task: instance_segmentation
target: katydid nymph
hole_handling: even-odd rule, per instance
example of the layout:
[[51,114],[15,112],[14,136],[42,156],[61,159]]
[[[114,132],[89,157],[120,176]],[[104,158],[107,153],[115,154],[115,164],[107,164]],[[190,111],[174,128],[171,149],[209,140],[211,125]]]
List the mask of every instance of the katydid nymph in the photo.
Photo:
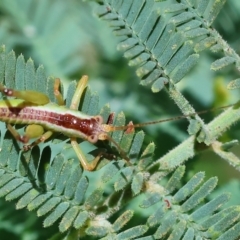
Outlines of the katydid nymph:
[[[100,153],[89,163],[86,158],[77,141],[77,138],[81,138],[95,144],[99,140],[109,140],[114,144],[122,157],[129,162],[129,160],[126,154],[121,148],[107,133],[120,130],[125,130],[130,131],[134,128],[142,127],[148,125],[180,119],[195,115],[195,114],[184,115],[176,117],[144,123],[134,125],[131,123],[126,126],[113,126],[109,120],[106,124],[103,123],[103,119],[100,115],[94,116],[89,116],[77,110],[80,102],[81,97],[87,85],[88,78],[85,74],[79,81],[71,102],[70,108],[65,108],[63,97],[59,90],[60,86],[60,80],[56,78],[54,85],[54,94],[58,104],[51,103],[49,99],[45,94],[35,91],[20,91],[7,88],[0,84],[0,91],[5,95],[9,97],[15,97],[15,99],[5,99],[0,101],[0,120],[6,123],[8,129],[14,137],[17,140],[25,144],[23,150],[27,151],[28,150],[51,137],[54,132],[59,132],[70,138],[71,144],[82,166],[86,170],[91,171],[95,169],[103,153]],[[27,125],[24,135],[20,135],[17,131],[11,124],[22,124]],[[33,143],[27,144],[30,138],[38,138]],[[210,110],[199,112],[204,113]],[[226,108],[230,106],[220,107],[222,108]]]

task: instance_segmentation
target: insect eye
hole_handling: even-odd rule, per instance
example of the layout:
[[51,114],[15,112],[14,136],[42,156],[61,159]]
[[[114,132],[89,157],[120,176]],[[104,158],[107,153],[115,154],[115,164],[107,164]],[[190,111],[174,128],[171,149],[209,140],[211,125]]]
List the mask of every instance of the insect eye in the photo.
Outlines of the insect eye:
[[96,143],[98,140],[98,136],[96,135],[92,135],[88,137],[88,141],[92,143]]
[[14,95],[13,94],[13,93],[12,89],[8,89],[6,87],[3,91],[5,95],[10,96]]

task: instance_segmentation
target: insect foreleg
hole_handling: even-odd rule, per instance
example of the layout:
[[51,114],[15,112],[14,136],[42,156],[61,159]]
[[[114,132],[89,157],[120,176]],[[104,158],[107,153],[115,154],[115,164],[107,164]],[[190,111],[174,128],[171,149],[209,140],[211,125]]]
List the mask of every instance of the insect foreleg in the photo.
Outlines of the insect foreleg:
[[78,83],[77,87],[71,102],[70,109],[77,110],[78,110],[79,104],[83,93],[85,88],[86,88],[88,81],[88,76],[85,75],[83,76],[82,77]]
[[60,84],[60,79],[58,78],[55,79],[54,88],[54,93],[55,97],[57,100],[58,105],[62,106],[63,105],[65,104],[64,101],[63,97],[60,91],[59,92]]
[[[81,163],[81,164],[85,170],[91,171],[94,170],[100,159],[102,155],[102,153],[99,153],[97,157],[95,157],[93,161],[90,163],[87,161],[85,156],[81,149],[76,140],[76,138],[71,138],[71,144]],[[88,76],[84,75],[80,80],[78,83],[77,87],[71,102],[70,109],[74,110],[78,110],[79,104],[83,93],[87,85],[88,81]]]

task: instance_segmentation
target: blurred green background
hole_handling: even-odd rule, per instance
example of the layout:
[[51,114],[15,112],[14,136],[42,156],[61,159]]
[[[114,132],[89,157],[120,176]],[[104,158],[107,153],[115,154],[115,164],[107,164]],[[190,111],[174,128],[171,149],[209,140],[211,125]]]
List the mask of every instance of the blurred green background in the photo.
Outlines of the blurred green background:
[[[65,85],[71,80],[78,79],[84,74],[89,75],[90,79],[89,85],[93,90],[98,92],[100,99],[100,107],[109,102],[112,110],[117,113],[123,111],[126,115],[128,120],[137,123],[179,115],[181,113],[164,91],[154,94],[149,89],[139,85],[139,80],[136,76],[134,68],[129,67],[121,52],[116,51],[118,41],[106,23],[100,20],[92,13],[97,4],[93,1],[87,2],[73,0],[40,0],[0,0],[0,43],[6,45],[7,51],[14,50],[18,55],[22,53],[26,59],[30,58],[34,60],[36,67],[43,64],[48,74],[61,78]],[[238,73],[233,67],[214,72],[210,70],[210,64],[216,59],[220,57],[222,53],[214,54],[207,51],[202,53],[198,65],[178,86],[196,110],[202,110],[236,102],[239,98],[239,90],[229,92],[225,87],[229,81],[238,77]],[[56,226],[46,229],[42,229],[42,219],[38,219],[35,213],[30,213],[26,210],[14,211],[14,203],[6,203],[0,199],[0,231],[1,239],[46,239],[58,231]],[[232,200],[230,204],[240,203],[239,192],[240,194],[239,183],[240,174],[213,153],[208,152],[200,155],[191,160],[187,164],[188,173],[187,178],[192,176],[196,171],[205,171],[207,177],[218,176],[219,180],[218,191],[227,191],[232,193]],[[145,145],[154,140],[156,147],[155,159],[159,158],[188,137],[186,130],[188,125],[187,120],[181,120],[148,127],[144,129],[146,136]],[[239,36],[240,16],[240,1],[228,0],[213,26],[236,52],[240,54],[240,40]],[[233,139],[240,139],[240,126],[238,123],[221,138],[225,141]],[[218,113],[205,114],[203,118],[208,122]],[[233,151],[240,157],[240,147],[235,147]]]

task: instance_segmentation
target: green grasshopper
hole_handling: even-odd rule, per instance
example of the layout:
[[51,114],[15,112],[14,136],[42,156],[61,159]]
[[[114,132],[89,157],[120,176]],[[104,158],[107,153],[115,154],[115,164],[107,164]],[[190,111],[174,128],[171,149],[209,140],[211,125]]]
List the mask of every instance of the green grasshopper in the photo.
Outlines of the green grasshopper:
[[[180,119],[195,115],[195,114],[184,115],[171,118],[133,125],[131,122],[126,126],[113,126],[110,119],[106,124],[103,124],[103,119],[100,115],[94,116],[90,116],[79,111],[78,110],[80,100],[88,82],[88,78],[85,74],[79,81],[71,102],[70,108],[65,108],[63,97],[59,90],[60,86],[60,79],[56,79],[54,85],[54,94],[58,104],[52,103],[49,98],[45,94],[35,91],[20,91],[7,88],[0,84],[0,91],[5,95],[9,97],[15,97],[15,99],[7,99],[0,101],[0,121],[5,122],[8,129],[14,137],[17,140],[25,144],[23,148],[26,151],[50,138],[54,132],[59,132],[70,138],[70,142],[78,157],[82,166],[86,170],[91,171],[95,169],[103,153],[100,153],[89,163],[77,142],[77,137],[95,144],[99,140],[109,140],[116,146],[121,156],[129,162],[129,160],[125,153],[121,148],[108,134],[110,132],[120,130],[125,130],[130,133],[134,128],[174,120]],[[17,131],[11,124],[22,124],[27,125],[24,135],[20,135]],[[33,143],[27,144],[31,138],[38,138]],[[206,110],[198,113],[204,113],[210,110]],[[233,105],[221,107],[222,108],[226,108]]]

